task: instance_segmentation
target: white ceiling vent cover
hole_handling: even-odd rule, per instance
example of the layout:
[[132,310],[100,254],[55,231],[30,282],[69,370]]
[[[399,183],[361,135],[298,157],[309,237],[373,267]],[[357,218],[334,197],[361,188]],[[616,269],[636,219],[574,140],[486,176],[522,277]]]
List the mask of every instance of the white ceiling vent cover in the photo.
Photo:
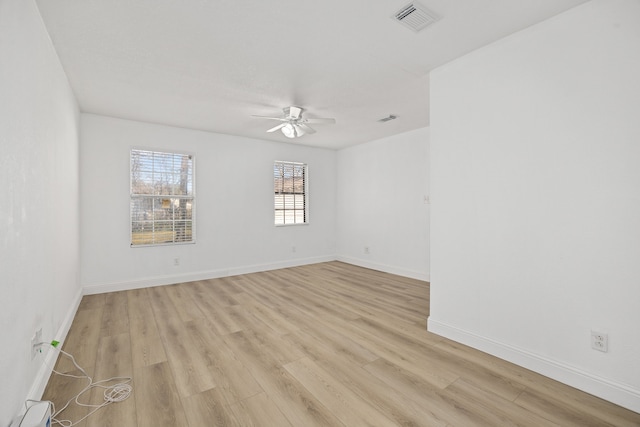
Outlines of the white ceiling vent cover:
[[412,2],[401,9],[393,15],[394,19],[416,32],[417,32],[438,21],[441,18],[433,12],[429,10],[423,5],[417,2]]

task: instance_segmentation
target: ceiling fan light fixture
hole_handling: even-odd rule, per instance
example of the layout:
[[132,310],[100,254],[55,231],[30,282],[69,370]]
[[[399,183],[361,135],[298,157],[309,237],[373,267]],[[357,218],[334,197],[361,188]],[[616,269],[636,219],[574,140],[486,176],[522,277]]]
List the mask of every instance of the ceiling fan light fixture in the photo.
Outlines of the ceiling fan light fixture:
[[287,137],[290,138],[294,138],[297,136],[296,133],[296,129],[295,129],[293,124],[289,123],[287,124],[281,128],[282,133]]

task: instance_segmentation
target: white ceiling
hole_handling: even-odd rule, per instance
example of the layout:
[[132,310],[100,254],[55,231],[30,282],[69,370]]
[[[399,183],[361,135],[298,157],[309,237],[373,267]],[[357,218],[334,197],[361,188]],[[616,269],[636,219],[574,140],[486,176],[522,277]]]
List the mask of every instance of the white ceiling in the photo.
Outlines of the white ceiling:
[[[586,0],[420,0],[443,19],[417,34],[392,19],[393,14],[408,3],[404,0],[37,0],[39,9],[83,112],[235,135],[337,149],[429,125],[428,73],[433,68],[507,35],[546,19]],[[314,125],[318,133],[289,141],[281,132],[264,133],[276,123],[249,115],[282,115],[281,109],[290,105],[304,106],[308,117],[333,117],[338,123]],[[377,121],[391,113],[399,117],[384,124]]]

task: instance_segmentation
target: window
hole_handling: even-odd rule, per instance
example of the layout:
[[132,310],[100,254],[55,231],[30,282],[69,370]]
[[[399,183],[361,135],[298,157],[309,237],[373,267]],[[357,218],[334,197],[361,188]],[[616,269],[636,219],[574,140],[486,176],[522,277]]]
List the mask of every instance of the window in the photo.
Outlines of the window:
[[194,160],[193,155],[132,149],[130,163],[131,172],[130,191],[131,245],[136,246],[183,243],[194,243]]
[[308,223],[308,214],[307,165],[302,163],[276,161],[274,164],[274,190],[275,225],[305,224]]

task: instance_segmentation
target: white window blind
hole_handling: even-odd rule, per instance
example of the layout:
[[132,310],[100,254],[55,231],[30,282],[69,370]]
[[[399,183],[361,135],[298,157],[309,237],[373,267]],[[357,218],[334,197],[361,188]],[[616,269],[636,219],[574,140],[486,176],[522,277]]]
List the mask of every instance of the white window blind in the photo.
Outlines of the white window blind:
[[308,198],[307,165],[303,163],[276,161],[274,164],[274,195],[275,225],[304,224],[308,223]]
[[194,242],[194,160],[192,155],[187,154],[131,149],[131,187],[130,192],[131,246],[188,243]]

